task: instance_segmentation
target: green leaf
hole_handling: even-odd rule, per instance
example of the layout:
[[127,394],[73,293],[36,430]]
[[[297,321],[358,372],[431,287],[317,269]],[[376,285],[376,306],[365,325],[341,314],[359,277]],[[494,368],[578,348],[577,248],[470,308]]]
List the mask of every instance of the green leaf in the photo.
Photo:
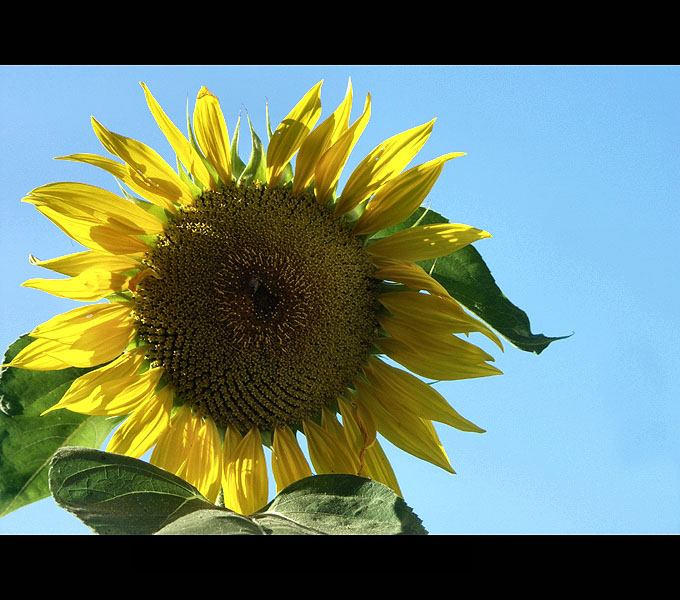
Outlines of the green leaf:
[[[76,445],[94,447],[99,447],[122,418],[82,415],[65,410],[54,411],[42,417],[41,413],[58,402],[76,378],[93,369],[85,368],[71,368],[54,371],[35,371],[8,367],[0,370],[0,517],[23,506],[49,496],[47,469],[51,457],[58,448],[65,445]],[[3,362],[7,363],[33,339],[24,334],[7,349]]]
[[155,533],[159,535],[263,535],[267,533],[255,521],[250,518],[223,508],[212,507],[198,510],[179,518]]
[[250,516],[271,534],[427,534],[420,520],[399,496],[383,484],[359,476],[334,474],[313,476],[298,481],[285,488],[274,500],[261,511]]
[[215,507],[192,486],[169,472],[137,459],[125,456],[91,449],[73,447],[63,448],[56,452],[50,464],[49,477],[50,490],[57,504],[75,515],[98,534],[153,534],[186,514]]
[[[551,337],[532,333],[529,319],[526,313],[511,302],[503,293],[496,283],[489,269],[478,251],[473,245],[469,245],[447,256],[417,263],[436,280],[458,301],[488,324],[519,349],[540,354],[551,342],[569,337],[570,336]],[[420,207],[409,219],[398,225],[387,228],[375,234],[370,240],[373,241],[415,225],[424,225],[449,222],[445,217],[433,211]]]
[[393,491],[379,483],[352,475],[318,475],[301,480],[284,489],[271,503],[253,515],[245,516],[210,503],[191,485],[172,474],[140,460],[121,455],[83,448],[62,448],[54,455],[49,473],[50,491],[59,505],[74,514],[98,534],[183,534],[260,535],[305,534],[426,534],[421,521]]

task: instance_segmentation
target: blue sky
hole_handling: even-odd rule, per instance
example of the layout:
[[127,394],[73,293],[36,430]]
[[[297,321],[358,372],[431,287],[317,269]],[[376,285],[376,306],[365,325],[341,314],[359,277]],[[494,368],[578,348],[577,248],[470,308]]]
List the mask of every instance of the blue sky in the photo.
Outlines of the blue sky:
[[[323,116],[329,114],[342,99],[350,76],[354,90],[353,120],[360,114],[366,93],[372,96],[372,117],[353,154],[345,174],[378,143],[392,135],[437,117],[433,133],[413,164],[457,150],[468,154],[447,163],[427,201],[450,220],[489,230],[494,236],[476,245],[506,296],[529,314],[534,333],[574,336],[554,343],[539,356],[520,351],[506,342],[504,354],[482,337],[476,342],[493,354],[504,376],[440,384],[437,388],[462,415],[487,430],[482,436],[436,426],[457,475],[449,474],[385,444],[406,500],[433,534],[680,534],[680,428],[677,333],[680,165],[680,69],[675,66],[208,66],[4,66],[0,67],[1,169],[3,186],[1,232],[3,317],[0,321],[0,344],[3,350],[21,334],[76,304],[19,286],[23,280],[44,275],[28,263],[29,252],[43,259],[78,251],[79,247],[20,198],[33,188],[53,181],[82,181],[116,191],[112,178],[92,167],[52,159],[57,156],[83,152],[106,155],[91,129],[90,115],[112,130],[147,143],[174,164],[173,154],[147,108],[139,81],[144,81],[175,123],[184,127],[187,97],[191,106],[202,84],[219,97],[231,133],[239,113],[249,115],[258,134],[265,139],[265,103],[268,99],[274,127],[309,88],[322,79]],[[0,519],[0,533],[80,534],[90,530],[48,498]],[[241,156],[249,155],[249,138],[242,129]]]

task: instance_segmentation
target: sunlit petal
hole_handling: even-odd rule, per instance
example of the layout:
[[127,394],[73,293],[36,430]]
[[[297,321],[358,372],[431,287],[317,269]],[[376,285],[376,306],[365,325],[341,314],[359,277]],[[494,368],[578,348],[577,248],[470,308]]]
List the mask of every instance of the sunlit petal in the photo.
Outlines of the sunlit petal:
[[319,118],[321,111],[320,91],[323,80],[308,91],[305,95],[283,120],[273,133],[267,152],[267,180],[270,186],[276,186],[287,164],[300,147],[304,140],[309,134]]
[[369,244],[366,249],[369,253],[395,260],[414,262],[448,255],[478,240],[492,237],[488,232],[466,225],[445,223],[413,227],[393,234]]
[[353,171],[344,187],[336,205],[336,214],[341,215],[351,210],[367,198],[404,169],[426,142],[431,132],[434,120],[396,135],[386,140],[371,151]]
[[305,457],[296,440],[295,435],[289,427],[275,428],[273,439],[272,454],[272,470],[277,486],[277,493],[289,485],[299,480],[312,475],[311,470]]
[[385,397],[377,397],[372,387],[360,381],[356,381],[357,395],[353,401],[363,405],[374,417],[378,431],[392,443],[406,452],[440,467],[449,472],[454,473],[447,456],[430,421],[422,418],[395,402],[386,401]]
[[268,491],[268,483],[267,468],[258,428],[252,428],[238,443],[234,448],[233,439],[228,443],[225,438],[225,444],[223,485],[225,506],[230,509],[245,515],[253,514],[267,503]]
[[436,159],[410,169],[393,178],[378,190],[367,205],[365,210],[354,226],[355,234],[373,233],[385,228],[405,221],[421,204],[430,191],[440,174],[445,163],[453,158],[466,154],[460,152],[447,154]]
[[315,128],[303,142],[296,158],[293,192],[297,194],[302,193],[312,181],[317,163],[326,150],[335,143],[348,127],[352,101],[352,88],[350,80],[344,99],[338,107],[323,123]]
[[215,169],[223,183],[231,181],[231,152],[228,131],[218,100],[204,85],[199,92],[196,100],[193,119],[194,131],[197,141],[206,158]]
[[129,175],[139,187],[149,190],[144,197],[151,200],[158,197],[166,199],[166,207],[171,208],[175,204],[182,204],[189,205],[193,204],[193,197],[191,191],[187,185],[183,183],[177,173],[152,149],[142,143],[110,131],[92,117],[93,127],[96,135],[107,150],[124,161],[129,168]]
[[59,280],[36,278],[25,281],[21,286],[37,289],[53,295],[80,301],[93,302],[115,293],[127,289],[127,285],[130,278],[119,273],[112,273],[103,268],[90,267],[75,277]]
[[316,473],[340,473],[355,474],[358,470],[358,463],[352,452],[347,446],[346,441],[338,437],[327,427],[323,427],[315,423],[311,419],[307,419],[302,422],[307,440],[310,457]]
[[485,431],[458,414],[434,388],[409,373],[391,366],[376,358],[371,358],[367,366],[363,369],[367,382],[372,386],[374,395],[384,399],[383,404],[394,402],[425,419],[441,422],[460,430],[480,433]]
[[170,387],[166,386],[163,390],[150,397],[138,406],[118,429],[114,433],[107,446],[106,451],[139,458],[149,450],[157,441],[160,436],[169,426],[173,395]]
[[97,267],[105,269],[111,273],[121,274],[127,271],[140,268],[141,264],[139,260],[133,257],[124,255],[113,255],[103,251],[89,250],[51,259],[41,260],[32,255],[28,256],[30,264],[48,269],[61,274],[74,277],[79,275],[84,271],[93,267]]
[[193,175],[204,187],[208,187],[211,181],[211,177],[201,158],[187,139],[167,116],[144,83],[140,82],[145,94],[148,106],[158,125],[172,147],[179,159],[192,176]]
[[316,198],[320,204],[325,205],[330,198],[336,187],[345,165],[353,148],[363,132],[370,118],[371,108],[371,98],[369,93],[366,99],[363,113],[334,143],[319,159],[315,167],[314,176],[314,182]]

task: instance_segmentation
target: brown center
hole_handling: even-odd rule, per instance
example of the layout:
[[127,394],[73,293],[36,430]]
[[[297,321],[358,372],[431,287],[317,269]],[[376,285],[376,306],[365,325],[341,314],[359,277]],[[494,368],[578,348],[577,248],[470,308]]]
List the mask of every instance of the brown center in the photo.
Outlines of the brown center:
[[295,426],[334,400],[351,383],[366,360],[372,340],[377,336],[377,281],[371,277],[374,269],[358,240],[344,222],[319,205],[312,194],[295,195],[284,189],[253,185],[241,188],[233,185],[222,190],[205,192],[192,207],[181,209],[145,260],[158,277],[146,277],[137,288],[135,314],[139,322],[139,335],[149,346],[148,354],[155,365],[162,366],[181,399],[223,427],[233,423],[243,431],[255,425],[266,431],[285,424]]

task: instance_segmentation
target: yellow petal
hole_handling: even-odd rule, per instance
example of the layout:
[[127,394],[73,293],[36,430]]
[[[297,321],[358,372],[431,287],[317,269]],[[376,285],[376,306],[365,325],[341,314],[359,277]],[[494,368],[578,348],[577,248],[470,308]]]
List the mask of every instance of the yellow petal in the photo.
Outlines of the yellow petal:
[[[163,368],[154,368],[132,378],[128,378],[128,385],[114,397],[109,396],[109,401],[101,404],[95,408],[90,407],[82,411],[88,414],[105,415],[122,415],[129,414],[148,399],[154,393],[163,373]],[[73,406],[69,406],[68,409],[76,412]]]
[[317,474],[338,473],[355,474],[358,470],[358,463],[344,437],[340,438],[335,436],[331,430],[320,426],[306,418],[303,422],[303,428],[307,441],[310,458]]
[[65,233],[79,243],[88,248],[116,255],[127,255],[143,253],[149,250],[148,244],[132,235],[125,234],[109,226],[100,223],[93,219],[77,218],[66,215],[58,211],[43,205],[35,208],[50,220]]
[[376,358],[371,358],[363,370],[366,379],[373,389],[373,394],[382,399],[382,404],[398,403],[405,409],[410,411],[425,419],[441,422],[460,430],[480,433],[485,431],[467,420],[454,410],[443,397],[431,386],[403,370],[393,367]]
[[304,455],[298,444],[294,432],[288,427],[275,428],[273,437],[272,454],[272,469],[277,487],[277,493],[289,485],[299,480],[312,475],[312,472]]
[[[136,334],[134,319],[130,315],[132,305],[120,303],[113,305],[100,305],[83,307],[58,316],[39,326],[30,334],[41,338],[23,349],[9,365],[16,367],[39,370],[50,370],[47,365],[53,364],[56,369],[66,368],[62,365],[81,367],[90,367],[99,365],[118,357],[130,343]],[[90,311],[100,317],[92,319],[85,316]]]
[[101,168],[120,180],[124,180],[128,174],[127,166],[111,159],[94,154],[88,153],[76,153],[74,154],[55,157],[55,160],[70,160],[76,162],[80,162]]
[[87,184],[68,182],[59,182],[42,186],[33,190],[22,200],[37,206],[45,206],[72,218],[82,218],[86,220],[93,220],[128,235],[149,235],[161,233],[165,227],[164,223],[154,215],[132,202],[106,190]]
[[206,87],[201,87],[196,100],[193,119],[194,131],[197,141],[207,159],[217,172],[223,184],[231,181],[231,155],[228,131],[218,100]]
[[206,498],[212,502],[216,501],[220,486],[222,469],[222,451],[218,431],[212,419],[204,419],[198,415],[193,415],[189,404],[184,404],[174,414],[169,427],[162,433],[150,458],[151,463],[176,475],[191,484]]
[[243,435],[234,427],[230,425],[227,428],[225,432],[223,446],[224,452],[224,456],[227,458],[236,454],[236,450],[239,444],[243,440]]
[[130,277],[117,273],[112,273],[103,268],[92,267],[85,270],[75,277],[67,279],[56,280],[36,278],[25,281],[21,286],[37,289],[54,295],[79,301],[93,302],[115,293],[126,289]]
[[54,340],[42,339],[36,339],[18,353],[10,363],[1,365],[32,370],[41,371],[59,370],[72,367],[73,365],[62,358],[63,352],[68,346]]
[[[87,269],[94,267],[104,268],[111,273],[121,274],[134,269],[138,269],[142,266],[140,262],[133,257],[122,255],[114,255],[104,252],[93,250],[75,253],[47,260],[40,260],[30,254],[29,261],[31,265],[43,267],[61,274],[74,277],[79,275]],[[143,258],[140,254],[139,259]]]
[[336,205],[336,214],[343,214],[350,211],[374,193],[383,185],[404,169],[426,142],[432,130],[434,120],[391,137],[380,144],[366,156],[351,174]]
[[320,91],[323,81],[321,81],[308,91],[305,95],[283,120],[274,132],[269,143],[267,154],[267,180],[270,186],[276,186],[287,164],[301,145],[316,123],[321,113]]
[[375,341],[376,346],[385,354],[411,371],[423,377],[436,380],[457,380],[503,374],[500,370],[483,362],[473,363],[460,361],[457,356],[436,352],[431,349],[424,351],[415,348],[399,340],[392,338],[380,338]]
[[186,450],[188,445],[194,441],[189,438],[189,435],[194,417],[188,404],[183,404],[172,415],[169,426],[160,436],[149,460],[150,463],[174,474],[185,471],[188,458]]
[[[338,402],[343,421],[342,432],[349,447],[353,449],[353,454],[357,456],[358,462],[356,474],[360,476],[371,477],[370,471],[366,465],[366,453],[369,448],[376,443],[376,430],[371,416],[369,425],[362,416],[359,407],[354,403],[352,403],[341,397]],[[370,413],[365,413],[365,415],[370,415]]]
[[[121,326],[121,320],[127,318],[133,309],[132,305],[128,303],[117,303],[113,304],[99,304],[83,306],[58,315],[35,327],[30,333],[30,337],[50,339],[66,344],[72,344],[93,327],[100,328],[98,332],[103,333],[102,326],[116,328]],[[123,326],[127,325],[129,321],[124,321]]]
[[151,112],[159,127],[172,147],[181,162],[191,175],[201,183],[204,188],[210,186],[212,179],[208,171],[201,158],[194,148],[186,138],[167,116],[144,83],[140,82],[145,94],[146,100]]
[[386,281],[398,282],[414,290],[423,290],[438,296],[449,297],[448,291],[432,277],[425,272],[423,268],[414,263],[408,262],[400,262],[385,260],[380,262],[378,267],[373,274],[374,277]]
[[350,77],[346,91],[345,97],[341,103],[333,114],[334,125],[331,134],[327,147],[331,146],[348,130],[353,98],[352,82]]
[[186,450],[187,454],[186,470],[177,474],[193,485],[209,500],[214,503],[217,498],[221,486],[222,476],[222,447],[216,425],[212,419],[194,416],[191,422],[193,427]]
[[368,411],[372,414],[379,432],[387,439],[396,446],[416,457],[436,465],[451,473],[454,473],[444,450],[431,422],[416,415],[396,402],[385,403],[385,397],[377,397],[372,387],[358,379],[355,383],[357,396],[354,401],[365,406]]
[[133,375],[139,364],[139,357],[123,355],[124,357],[96,371],[91,372],[75,380],[67,392],[58,403],[43,413],[64,408],[76,413],[95,415],[117,416],[129,414],[152,398],[162,373],[162,368],[151,369],[140,375]]
[[350,80],[344,100],[332,114],[306,137],[301,146],[296,159],[293,189],[294,194],[301,194],[311,182],[314,176],[315,167],[320,158],[329,147],[334,144],[343,132],[347,130],[352,104],[352,88]]
[[395,474],[391,465],[380,444],[376,441],[366,452],[365,459],[366,468],[370,478],[387,486],[393,490],[398,496],[403,497]]
[[[497,335],[488,327],[484,323],[465,312],[458,302],[447,294],[437,296],[412,292],[389,292],[378,296],[379,300],[391,313],[415,324],[422,330],[432,330],[439,333],[462,333],[479,332],[488,337],[503,351],[503,345]],[[403,283],[408,285],[407,281],[399,280]],[[379,268],[376,273],[383,270]]]
[[[371,447],[376,441],[376,426],[370,413],[365,411],[362,407],[349,401],[345,397],[340,397],[338,401],[343,419],[343,424],[350,423],[350,430],[345,426],[345,434],[351,446],[358,448],[362,451],[367,448]],[[360,446],[356,444],[360,441]]]
[[83,153],[55,157],[60,160],[70,160],[84,163],[99,167],[113,175],[144,199],[173,213],[176,213],[176,208],[173,202],[163,195],[158,195],[153,186],[150,186],[148,182],[128,165],[119,163],[113,160],[93,154]]
[[344,429],[348,442],[354,449],[360,460],[360,468],[357,474],[372,479],[390,487],[397,495],[402,495],[394,472],[382,448],[376,438],[376,433],[374,421],[364,406],[341,397],[338,401],[342,416]]
[[165,198],[170,205],[176,204],[193,205],[193,197],[190,190],[177,174],[154,150],[140,142],[112,132],[92,118],[93,128],[100,141],[108,151],[117,156],[127,164],[130,169],[129,174],[140,187],[149,190],[144,198],[158,197]]
[[110,325],[89,329],[77,340],[60,353],[54,353],[55,356],[77,367],[90,367],[99,365],[109,361],[118,356],[132,341],[136,334],[136,327],[130,317],[127,322],[119,325]]
[[371,108],[371,97],[368,93],[365,103],[363,113],[350,128],[345,131],[338,139],[321,157],[315,166],[314,177],[315,194],[318,202],[323,205],[327,203],[336,187],[343,169],[356,143],[363,132],[370,118]]
[[448,333],[442,333],[432,328],[421,328],[412,319],[401,317],[380,315],[378,318],[381,325],[391,337],[400,340],[423,354],[431,353],[448,356],[453,360],[473,364],[494,360],[492,356],[477,346]]
[[189,404],[183,404],[173,416],[169,427],[161,435],[153,451],[149,462],[178,476],[192,485],[211,502],[215,502],[219,492],[222,474],[222,449],[217,428],[212,419],[204,419],[198,415],[193,415]]
[[466,153],[450,153],[418,166],[411,168],[390,180],[377,191],[368,203],[365,210],[354,226],[354,234],[360,234],[372,233],[404,221],[419,207],[434,185],[447,161]]
[[393,234],[369,244],[365,249],[371,254],[377,255],[395,260],[413,262],[444,256],[448,255],[478,240],[492,236],[487,232],[467,225],[457,224],[435,224],[413,227]]
[[[335,413],[330,411],[327,407],[323,407],[322,411],[321,426],[324,430],[328,432],[332,437],[344,451],[351,462],[354,473],[358,473],[360,469],[359,456],[354,450],[353,444],[347,444],[348,436],[345,432],[345,428],[338,420]],[[372,437],[373,433],[368,429],[375,426],[371,423],[366,430],[367,435]],[[362,426],[366,424],[362,418]],[[373,443],[370,438],[367,443]]]
[[251,514],[266,505],[268,497],[268,477],[266,463],[258,428],[253,427],[233,449],[233,440],[228,442],[225,438],[225,450],[223,476],[223,486],[225,506],[230,509],[245,515]]
[[173,396],[172,387],[166,386],[163,390],[150,397],[136,408],[120,427],[115,431],[107,446],[106,451],[122,454],[137,458],[143,456],[157,441],[160,435],[169,427]]

